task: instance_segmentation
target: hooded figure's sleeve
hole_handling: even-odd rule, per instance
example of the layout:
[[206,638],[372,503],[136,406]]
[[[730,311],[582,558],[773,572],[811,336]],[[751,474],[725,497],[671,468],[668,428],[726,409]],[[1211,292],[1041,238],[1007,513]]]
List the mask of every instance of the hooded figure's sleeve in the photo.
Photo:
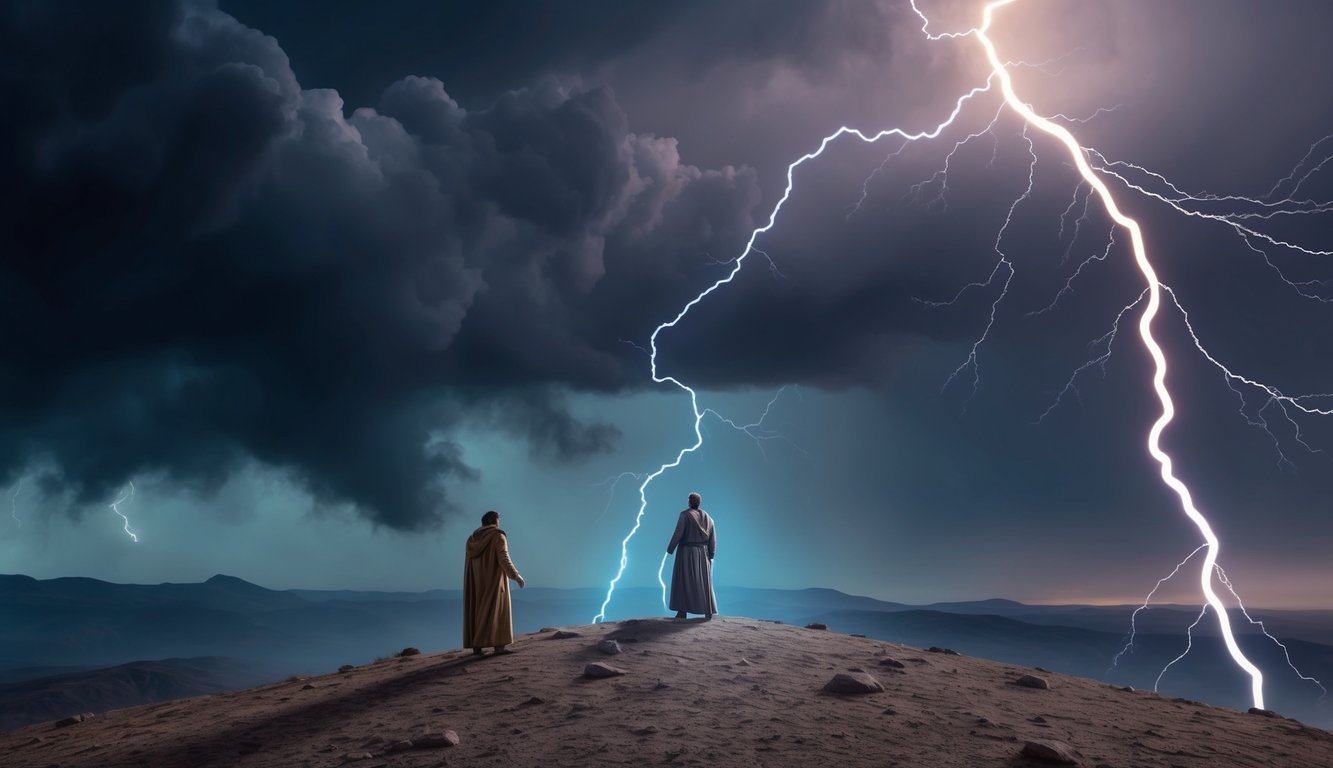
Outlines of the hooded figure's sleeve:
[[510,579],[517,580],[522,578],[512,562],[507,545],[507,537],[502,533],[499,537],[498,558],[501,567],[504,572]]
[[715,522],[710,518],[709,523],[708,552],[708,556],[711,561],[714,557],[716,548],[716,527]]
[[687,517],[687,512],[681,512],[679,516],[676,528],[666,550],[668,555],[673,554],[680,542],[684,534]]

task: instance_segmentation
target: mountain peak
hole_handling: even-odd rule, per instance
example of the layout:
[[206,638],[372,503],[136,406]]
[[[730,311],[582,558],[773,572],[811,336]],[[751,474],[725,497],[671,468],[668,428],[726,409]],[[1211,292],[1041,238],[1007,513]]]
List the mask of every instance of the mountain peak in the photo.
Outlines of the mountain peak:
[[[551,630],[516,637],[513,656],[475,658],[465,649],[384,659],[321,677],[297,678],[257,689],[142,707],[53,729],[47,724],[0,734],[0,750],[11,768],[80,763],[96,744],[98,764],[196,765],[201,753],[232,761],[238,744],[248,766],[289,766],[312,754],[327,753],[327,764],[388,757],[401,765],[437,764],[444,749],[462,758],[499,754],[501,762],[555,768],[663,762],[725,766],[837,764],[854,768],[888,765],[1029,765],[1023,754],[1043,754],[1041,745],[1076,751],[1082,764],[1218,766],[1254,762],[1256,754],[1281,754],[1283,768],[1327,768],[1333,734],[1288,720],[1180,701],[1061,674],[823,631],[720,615],[710,620],[645,619],[574,627],[562,640]],[[835,677],[864,684],[862,694],[828,692]]]

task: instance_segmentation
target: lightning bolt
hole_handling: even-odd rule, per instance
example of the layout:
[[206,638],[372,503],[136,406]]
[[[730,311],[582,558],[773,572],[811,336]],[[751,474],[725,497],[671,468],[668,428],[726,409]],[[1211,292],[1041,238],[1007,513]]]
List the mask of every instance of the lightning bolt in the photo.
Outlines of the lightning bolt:
[[115,501],[108,505],[111,510],[123,520],[123,530],[136,544],[139,540],[138,535],[131,530],[128,517],[119,509],[120,505],[124,504],[133,498],[135,490],[132,481],[128,481],[126,487]]
[[[1190,489],[1174,474],[1172,457],[1161,447],[1160,436],[1175,415],[1174,404],[1166,384],[1168,365],[1165,353],[1153,334],[1152,323],[1161,306],[1162,287],[1148,255],[1139,223],[1123,212],[1105,181],[1090,166],[1087,151],[1082,148],[1068,129],[1038,114],[1016,94],[1012,80],[987,33],[997,9],[1012,4],[1015,0],[997,0],[984,7],[981,25],[963,34],[974,34],[982,46],[1007,104],[1031,126],[1050,136],[1065,148],[1083,180],[1094,189],[1106,212],[1129,236],[1135,262],[1147,285],[1148,297],[1139,321],[1139,335],[1154,364],[1153,386],[1161,408],[1160,415],[1151,428],[1147,438],[1148,451],[1160,467],[1161,480],[1176,494],[1183,511],[1199,530],[1207,545],[1199,583],[1208,603],[1200,615],[1201,620],[1209,605],[1213,608],[1226,646],[1234,662],[1250,676],[1254,707],[1263,708],[1263,674],[1238,647],[1225,607],[1212,587],[1212,575],[1220,550],[1220,542],[1207,519],[1194,503]],[[928,20],[911,0],[912,6],[923,20],[923,30],[927,35]]]
[[22,491],[23,485],[26,478],[20,476],[11,495],[11,516],[14,521],[13,527],[17,529],[23,524],[19,516],[17,506],[17,501]]
[[[959,96],[947,118],[930,130],[912,133],[898,127],[870,134],[844,126],[824,138],[815,149],[787,166],[786,187],[763,225],[754,230],[728,273],[697,294],[672,318],[653,330],[648,349],[652,382],[672,385],[689,395],[696,440],[644,478],[639,487],[640,504],[629,534],[622,540],[620,562],[595,621],[601,621],[627,566],[629,543],[642,525],[647,506],[646,493],[650,484],[703,445],[702,421],[709,411],[700,407],[697,392],[684,382],[659,370],[657,356],[660,335],[680,323],[694,307],[735,278],[761,235],[770,231],[793,193],[797,168],[821,155],[831,142],[850,136],[870,144],[892,135],[904,140],[866,180],[852,214],[865,202],[870,181],[911,142],[936,138],[954,122],[970,99],[997,86],[1004,107],[1021,119],[1031,159],[1027,188],[1013,203],[993,246],[998,259],[987,280],[964,286],[954,301],[971,288],[987,288],[1002,280],[998,296],[992,301],[987,324],[945,386],[967,371],[972,372],[972,394],[979,380],[978,350],[989,337],[1014,274],[1014,265],[1001,246],[1016,208],[1031,195],[1037,152],[1032,134],[1042,134],[1062,148],[1087,191],[1082,198],[1083,212],[1076,220],[1072,247],[1094,196],[1113,224],[1106,248],[1083,261],[1047,307],[1034,314],[1052,311],[1090,262],[1107,260],[1118,240],[1117,231],[1125,234],[1134,264],[1146,285],[1139,297],[1120,311],[1111,330],[1088,347],[1098,354],[1076,370],[1039,422],[1070,393],[1077,395],[1076,379],[1089,368],[1106,365],[1122,319],[1138,308],[1138,340],[1154,365],[1151,383],[1160,411],[1144,439],[1147,451],[1159,468],[1159,477],[1205,542],[1177,567],[1178,571],[1203,550],[1198,584],[1206,601],[1187,635],[1192,646],[1192,631],[1212,608],[1232,661],[1250,677],[1253,706],[1263,708],[1263,674],[1239,649],[1225,606],[1212,585],[1221,544],[1209,521],[1195,503],[1189,487],[1175,474],[1173,458],[1161,446],[1161,436],[1175,418],[1175,406],[1167,384],[1168,360],[1152,329],[1163,304],[1163,293],[1168,293],[1188,326],[1188,317],[1175,294],[1160,281],[1149,256],[1139,222],[1125,213],[1107,181],[1114,181],[1130,191],[1161,202],[1183,215],[1216,222],[1231,228],[1252,251],[1258,252],[1282,280],[1306,297],[1333,302],[1318,290],[1322,283],[1289,279],[1271,259],[1267,249],[1277,248],[1312,256],[1333,255],[1333,251],[1304,246],[1260,230],[1255,224],[1281,216],[1333,212],[1333,203],[1296,198],[1307,181],[1333,160],[1331,156],[1318,156],[1328,137],[1312,144],[1299,165],[1262,198],[1187,194],[1161,176],[1134,164],[1109,160],[1094,150],[1082,146],[1063,123],[1080,124],[1108,111],[1100,109],[1087,118],[1039,114],[1017,94],[1010,72],[989,36],[996,12],[1017,0],[994,0],[983,7],[980,25],[961,31],[935,33],[915,0],[908,1],[921,23],[921,32],[929,41],[973,39],[980,45],[990,69],[986,82]],[[1290,422],[1293,412],[1330,415],[1333,409],[1318,407],[1323,394],[1289,396],[1277,388],[1236,374],[1207,352],[1190,327],[1197,349],[1222,371],[1233,391],[1256,388],[1267,396],[1265,407],[1277,407]],[[945,160],[945,170],[925,182],[941,184],[937,202],[944,202],[949,161],[961,146],[994,128],[994,119],[988,127],[957,142]],[[1079,201],[1079,190],[1061,218],[1061,232]],[[1235,211],[1218,213],[1209,205],[1234,205]],[[922,302],[928,306],[942,306],[954,302]],[[1045,66],[1012,61],[1013,66]]]

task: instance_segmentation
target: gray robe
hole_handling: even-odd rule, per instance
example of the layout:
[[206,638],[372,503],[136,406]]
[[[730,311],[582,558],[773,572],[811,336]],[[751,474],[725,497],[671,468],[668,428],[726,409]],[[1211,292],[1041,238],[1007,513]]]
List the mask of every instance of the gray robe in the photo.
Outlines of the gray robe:
[[716,534],[713,520],[703,510],[687,509],[680,513],[675,531],[667,548],[667,554],[676,553],[672,575],[669,609],[673,611],[702,614],[712,614],[717,612],[712,583],[711,565],[716,548]]

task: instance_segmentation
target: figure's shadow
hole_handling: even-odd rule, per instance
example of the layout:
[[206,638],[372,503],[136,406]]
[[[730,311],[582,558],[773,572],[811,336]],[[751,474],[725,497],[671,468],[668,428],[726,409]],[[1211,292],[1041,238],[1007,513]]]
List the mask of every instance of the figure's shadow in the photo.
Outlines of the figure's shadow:
[[410,693],[423,685],[458,674],[466,667],[475,663],[485,663],[491,656],[474,656],[469,652],[460,657],[433,664],[365,686],[350,686],[346,693],[316,700],[272,716],[245,718],[229,727],[188,743],[146,750],[101,764],[107,768],[151,766],[155,768],[186,766],[193,768],[222,768],[233,765],[245,756],[291,740],[292,736],[322,730],[345,715],[351,718],[372,710],[378,705]]
[[682,619],[664,617],[647,619],[632,619],[621,622],[617,628],[603,637],[619,641],[630,641],[649,642],[669,637],[682,632],[710,625],[718,619],[706,620],[702,618]]

